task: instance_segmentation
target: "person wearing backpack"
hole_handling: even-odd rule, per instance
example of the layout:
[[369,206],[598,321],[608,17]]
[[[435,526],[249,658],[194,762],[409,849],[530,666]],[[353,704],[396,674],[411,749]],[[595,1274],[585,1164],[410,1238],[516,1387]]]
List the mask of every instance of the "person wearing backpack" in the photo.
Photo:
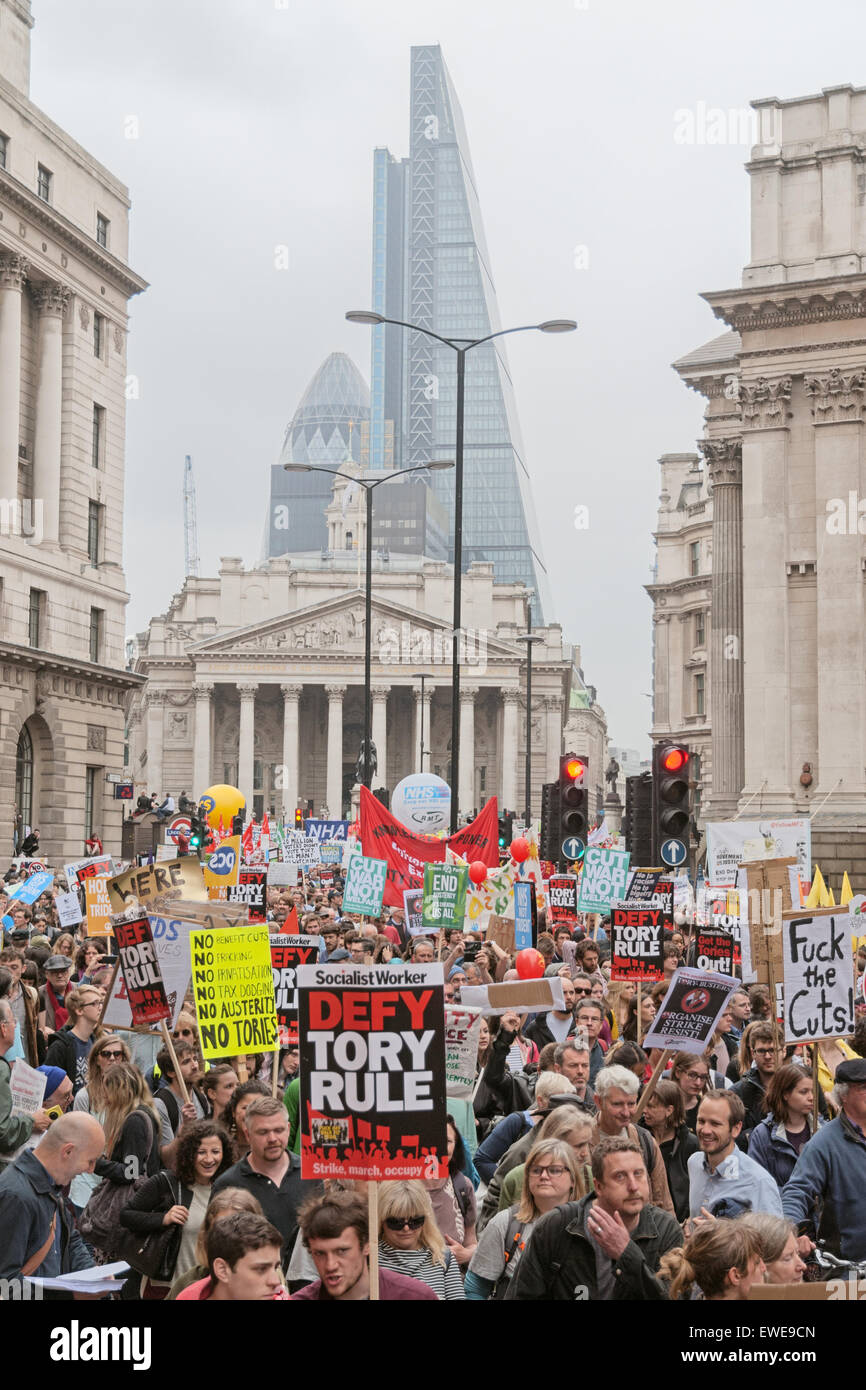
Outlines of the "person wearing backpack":
[[162,1079],[154,1094],[155,1109],[161,1125],[160,1160],[166,1168],[173,1169],[179,1134],[183,1126],[210,1117],[210,1107],[206,1096],[195,1084],[199,1075],[198,1058],[194,1048],[190,1042],[176,1042],[174,1046],[178,1069],[187,1089],[189,1100],[184,1101],[180,1083],[171,1054],[165,1047],[157,1055],[156,1064]]
[[564,1203],[575,1201],[584,1195],[578,1162],[570,1145],[558,1139],[541,1139],[534,1146],[524,1167],[521,1197],[517,1203],[496,1214],[483,1231],[465,1277],[465,1296],[468,1301],[497,1301],[503,1299],[520,1263],[535,1224],[543,1215]]
[[143,1180],[156,1174],[160,1168],[159,1153],[160,1127],[153,1100],[141,1071],[132,1062],[120,1061],[110,1068],[101,1079],[105,1107],[99,1118],[105,1133],[105,1152],[108,1156],[97,1160],[92,1171],[102,1180],[89,1199],[80,1218],[80,1229],[86,1240],[110,1259],[115,1236],[119,1229],[119,1214]]

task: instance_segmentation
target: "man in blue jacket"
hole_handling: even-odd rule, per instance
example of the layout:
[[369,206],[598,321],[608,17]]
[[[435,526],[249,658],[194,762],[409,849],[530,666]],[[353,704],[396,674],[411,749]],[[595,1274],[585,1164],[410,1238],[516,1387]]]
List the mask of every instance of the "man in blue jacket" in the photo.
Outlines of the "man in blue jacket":
[[805,1147],[782,1194],[783,1214],[801,1226],[814,1224],[816,1201],[825,1205],[821,1223],[826,1229],[830,1215],[838,1228],[838,1250],[843,1259],[860,1261],[866,1259],[866,1114],[866,1059],[858,1058],[841,1062],[835,1073],[835,1094],[842,1108],[840,1114],[818,1132]]

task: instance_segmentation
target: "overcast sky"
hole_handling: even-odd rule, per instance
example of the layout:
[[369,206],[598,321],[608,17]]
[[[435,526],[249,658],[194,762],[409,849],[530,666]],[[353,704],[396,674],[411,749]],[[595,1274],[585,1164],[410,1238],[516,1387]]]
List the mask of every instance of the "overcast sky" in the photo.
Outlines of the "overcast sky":
[[[677,143],[675,112],[717,107],[737,112],[761,96],[796,97],[864,78],[850,51],[862,24],[861,0],[727,0],[723,6],[698,0],[345,0],[34,0],[32,99],[131,188],[131,263],[152,287],[132,304],[129,371],[139,377],[141,397],[128,406],[125,565],[131,596],[127,630],[141,630],[183,583],[183,455],[195,459],[201,574],[215,574],[221,554],[258,560],[272,465],[301,392],[328,352],[346,350],[369,381],[369,330],[345,323],[344,311],[370,302],[372,150],[386,144],[398,157],[408,152],[409,48],[439,41],[463,107],[504,326],[566,315],[579,320],[579,333],[562,338],[523,334],[509,341],[509,358],[558,618],[606,709],[612,742],[648,749],[652,606],[642,587],[650,579],[661,453],[695,450],[704,404],[669,368],[676,357],[725,330],[698,295],[736,285],[748,256],[748,145],[722,144]],[[274,247],[289,246],[289,269],[275,270]],[[574,529],[574,508],[589,507],[589,530]]]

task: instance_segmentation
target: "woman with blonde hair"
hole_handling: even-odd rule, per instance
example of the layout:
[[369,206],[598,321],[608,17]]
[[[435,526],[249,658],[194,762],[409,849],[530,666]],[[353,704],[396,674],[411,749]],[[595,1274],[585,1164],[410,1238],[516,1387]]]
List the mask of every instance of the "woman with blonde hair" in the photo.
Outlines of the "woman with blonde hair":
[[765,1267],[765,1282],[769,1284],[790,1284],[803,1282],[803,1277],[806,1266],[800,1255],[796,1224],[786,1218],[763,1212],[749,1212],[738,1219],[738,1224],[753,1232],[758,1238],[761,1254]]
[[379,1194],[380,1237],[379,1242],[379,1261],[380,1267],[418,1279],[428,1285],[441,1301],[465,1300],[465,1295],[459,1267],[436,1224],[430,1196],[421,1181],[394,1181],[381,1184]]
[[105,1152],[110,1157],[97,1159],[94,1170],[95,1174],[112,1183],[125,1186],[144,1176],[154,1176],[160,1169],[159,1150],[160,1126],[152,1095],[140,1070],[133,1063],[123,1060],[110,1067],[101,1078],[104,1107],[102,1123],[105,1134]]
[[473,1301],[498,1300],[504,1298],[509,1283],[525,1250],[532,1229],[539,1218],[556,1207],[585,1195],[578,1161],[570,1144],[558,1139],[540,1139],[533,1146],[522,1171],[522,1184],[519,1200],[498,1213],[485,1228],[466,1275],[466,1299]]
[[658,1276],[669,1283],[670,1298],[674,1300],[691,1296],[692,1285],[697,1285],[706,1301],[732,1301],[745,1300],[754,1284],[761,1282],[765,1268],[758,1234],[738,1220],[719,1219],[702,1223],[682,1246],[670,1250],[661,1257]]
[[524,1180],[525,1168],[539,1143],[557,1141],[566,1144],[570,1149],[578,1166],[578,1188],[575,1200],[587,1195],[594,1190],[591,1168],[591,1143],[594,1126],[593,1118],[571,1103],[555,1107],[533,1134],[529,1151],[525,1161],[512,1169],[502,1180],[499,1196],[499,1212],[506,1210],[519,1200]]
[[[88,1083],[75,1095],[72,1110],[88,1113],[102,1123],[107,1104],[103,1082],[108,1071],[120,1062],[131,1063],[130,1051],[125,1041],[116,1034],[106,1033],[92,1046],[88,1059]],[[82,1210],[99,1183],[99,1179],[94,1173],[82,1172],[74,1177],[70,1186],[69,1199],[76,1211]]]

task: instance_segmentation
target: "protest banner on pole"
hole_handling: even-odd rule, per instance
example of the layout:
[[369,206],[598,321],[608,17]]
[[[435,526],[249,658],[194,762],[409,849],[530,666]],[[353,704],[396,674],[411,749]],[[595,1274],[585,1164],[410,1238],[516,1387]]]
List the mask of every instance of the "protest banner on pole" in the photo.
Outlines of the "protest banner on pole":
[[387,965],[349,969],[326,965],[303,965],[298,970],[301,1101],[301,1169],[303,1178],[434,1179],[447,1177],[444,990],[442,965],[393,968]]
[[[150,914],[149,918],[158,962],[171,1012],[169,1023],[173,1030],[176,1026],[191,979],[189,933],[201,927],[199,922]],[[134,1027],[124,979],[120,972],[116,972],[108,989],[106,1004],[101,1022],[109,1026],[128,1029]],[[159,1031],[158,1025],[153,1024],[148,1031]]]
[[533,881],[516,880],[514,884],[514,947],[517,951],[534,947],[537,937],[537,920],[536,889]]
[[468,871],[466,866],[451,864],[428,864],[424,867],[424,881],[422,903],[422,919],[425,930],[462,928],[465,920]]
[[673,883],[666,870],[638,868],[630,871],[622,901],[622,904],[630,908],[647,909],[662,911],[662,925],[671,927],[673,919]]
[[403,825],[363,786],[360,793],[361,837],[365,854],[382,854],[387,862],[385,901],[388,906],[400,906],[404,889],[422,887],[425,863],[445,863],[449,851],[466,860],[484,861],[491,869],[498,865],[498,824],[495,797],[489,800],[475,819],[447,839],[415,834]]
[[853,1033],[855,1022],[855,995],[852,962],[851,916],[843,909],[822,914],[814,912],[791,914],[783,919],[782,939],[784,982],[784,1038],[789,1044],[848,1036]]
[[407,933],[411,937],[428,934],[428,929],[424,926],[422,910],[423,890],[417,889],[405,890],[403,895],[404,909],[404,920]]
[[149,909],[157,905],[157,899],[183,899],[207,901],[207,892],[200,863],[195,857],[187,856],[148,867],[132,868],[108,881],[109,898],[115,911],[122,912],[135,901]]
[[83,920],[83,915],[78,895],[74,890],[67,893],[58,893],[55,898],[55,904],[58,914],[59,925],[63,928],[73,928]]
[[580,882],[578,910],[607,913],[612,903],[624,897],[631,854],[627,851],[590,846],[585,852]]
[[64,870],[70,890],[75,890],[89,877],[99,876],[106,877],[114,874],[114,862],[111,856],[104,855],[91,857],[66,864]]
[[706,929],[699,929],[695,937],[695,967],[702,970],[715,971],[731,976],[734,972],[734,953],[735,941],[732,933],[725,931],[717,931]]
[[573,924],[577,919],[579,887],[579,881],[576,875],[566,874],[552,874],[548,881],[549,914],[552,924]]
[[661,909],[642,908],[614,905],[611,909],[610,933],[611,937],[611,981],[657,981],[663,977],[664,946],[663,913]]
[[268,872],[267,867],[242,865],[238,871],[238,883],[227,887],[227,901],[239,905],[246,905],[248,912],[248,919],[251,925],[266,922],[266,907]]
[[86,907],[87,936],[108,938],[111,932],[110,923],[112,908],[108,891],[108,879],[104,877],[91,877],[84,880]]
[[33,1117],[42,1107],[47,1081],[45,1073],[31,1067],[20,1058],[16,1058],[12,1063],[9,1084],[12,1102],[10,1116]]
[[270,937],[270,952],[280,1048],[298,1044],[298,998],[297,971],[300,966],[318,961],[319,938],[311,935],[281,933]]
[[25,905],[33,905],[44,892],[52,887],[54,880],[54,873],[46,870],[33,873],[27,880],[5,887],[6,896]]
[[681,967],[672,975],[670,984],[656,1017],[642,1044],[645,1051],[655,1048],[696,1053],[702,1052],[712,1037],[730,996],[740,983],[736,979],[687,967]]
[[237,884],[241,858],[240,835],[225,838],[207,857],[202,866],[204,881],[207,888],[233,886]]
[[446,1092],[449,1097],[470,1098],[475,1088],[477,1077],[477,1058],[481,1023],[484,1016],[482,1009],[475,1010],[459,1006],[447,1005],[445,1010]]
[[111,921],[111,930],[116,940],[120,967],[126,987],[126,993],[134,1027],[155,1023],[171,1017],[165,985],[160,970],[151,926],[147,915],[139,909],[131,909],[125,913],[116,915]]
[[268,882],[271,887],[286,886],[294,886],[298,881],[299,865],[271,860],[268,866]]
[[381,912],[387,872],[387,861],[370,858],[361,854],[353,854],[349,861],[344,888],[342,913],[351,912],[369,916],[378,916]]
[[193,991],[199,1027],[199,1038],[203,1059],[209,1059],[253,1052],[273,1052],[277,1045],[278,1031],[269,938],[266,927],[249,925],[229,929],[197,930],[190,933]]

